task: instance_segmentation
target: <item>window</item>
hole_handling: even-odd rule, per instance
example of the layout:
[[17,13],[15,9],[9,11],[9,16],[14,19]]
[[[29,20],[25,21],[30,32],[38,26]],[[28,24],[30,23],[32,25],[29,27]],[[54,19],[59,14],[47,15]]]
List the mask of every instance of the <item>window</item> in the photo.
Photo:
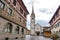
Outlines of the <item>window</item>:
[[21,32],[23,33],[21,34],[24,34],[24,30],[23,27]]
[[24,12],[24,17],[26,17],[26,14]]
[[60,33],[60,30],[59,31]]
[[58,31],[55,32],[58,33]]
[[25,23],[24,19],[23,21],[23,25]]
[[57,27],[57,24],[54,26]]
[[24,19],[23,22],[24,26],[26,23]]
[[23,14],[23,11],[21,7],[20,10],[21,14]]
[[21,23],[21,18],[19,16],[20,21]]
[[0,9],[4,9],[5,5],[1,0],[0,1]]
[[33,16],[32,19],[34,19]]
[[16,30],[15,28],[16,34],[19,34],[19,26],[17,26]]
[[60,23],[59,21],[59,25],[60,27]]
[[12,13],[12,9],[9,8],[8,10],[8,14],[11,15]]
[[57,17],[60,15],[57,13],[56,16]]
[[55,15],[53,20],[54,22],[55,20]]
[[57,23],[57,24],[59,28],[59,23]]
[[10,23],[8,23],[4,26],[6,26],[4,30],[4,32],[12,33],[12,24]]
[[15,7],[16,5],[16,0],[13,0],[13,3]]

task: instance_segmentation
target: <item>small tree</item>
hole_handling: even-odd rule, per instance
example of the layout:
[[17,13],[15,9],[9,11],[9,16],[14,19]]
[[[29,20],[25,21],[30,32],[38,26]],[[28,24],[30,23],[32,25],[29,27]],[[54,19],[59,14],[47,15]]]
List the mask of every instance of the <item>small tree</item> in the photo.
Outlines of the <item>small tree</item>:
[[57,40],[58,36],[56,33],[52,35],[53,40]]

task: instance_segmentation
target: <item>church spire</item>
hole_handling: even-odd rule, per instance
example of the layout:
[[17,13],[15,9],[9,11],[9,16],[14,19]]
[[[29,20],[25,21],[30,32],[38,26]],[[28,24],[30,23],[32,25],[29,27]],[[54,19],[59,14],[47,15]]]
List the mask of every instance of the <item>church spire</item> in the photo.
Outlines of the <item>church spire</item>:
[[32,13],[34,13],[34,4],[32,2]]
[[34,2],[32,2],[32,12],[31,16],[34,16],[35,18],[34,9]]

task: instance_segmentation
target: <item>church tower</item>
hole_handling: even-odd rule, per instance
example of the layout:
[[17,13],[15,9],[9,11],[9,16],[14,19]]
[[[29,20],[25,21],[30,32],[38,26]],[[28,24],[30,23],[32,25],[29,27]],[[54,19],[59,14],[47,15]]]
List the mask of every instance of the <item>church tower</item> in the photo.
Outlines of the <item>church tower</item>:
[[35,17],[34,10],[34,6],[32,4],[32,13],[30,17],[31,17],[30,29],[31,29],[31,35],[35,35]]

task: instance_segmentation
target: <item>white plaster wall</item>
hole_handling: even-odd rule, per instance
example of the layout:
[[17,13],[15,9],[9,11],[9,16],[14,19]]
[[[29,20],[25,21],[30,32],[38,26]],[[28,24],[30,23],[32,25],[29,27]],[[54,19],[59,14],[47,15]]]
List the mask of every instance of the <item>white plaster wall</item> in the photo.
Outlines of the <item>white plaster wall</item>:
[[41,31],[41,29],[39,25],[35,25],[35,31]]

